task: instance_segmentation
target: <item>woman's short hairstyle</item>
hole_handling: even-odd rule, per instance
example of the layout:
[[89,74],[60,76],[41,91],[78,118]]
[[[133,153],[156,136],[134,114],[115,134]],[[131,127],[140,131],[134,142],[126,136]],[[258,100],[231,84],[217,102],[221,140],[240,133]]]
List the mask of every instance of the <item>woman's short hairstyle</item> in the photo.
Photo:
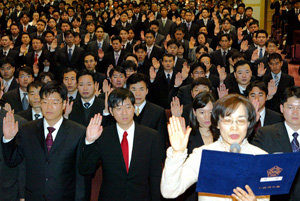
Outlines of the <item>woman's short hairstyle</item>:
[[218,139],[220,135],[220,131],[218,127],[218,123],[220,120],[220,118],[223,118],[230,115],[236,111],[240,105],[244,105],[245,106],[249,124],[246,136],[246,138],[251,134],[253,130],[256,123],[256,114],[255,109],[251,102],[249,100],[242,96],[237,94],[230,94],[226,96],[225,96],[217,101],[215,103],[212,111],[211,120],[211,130],[215,139]]

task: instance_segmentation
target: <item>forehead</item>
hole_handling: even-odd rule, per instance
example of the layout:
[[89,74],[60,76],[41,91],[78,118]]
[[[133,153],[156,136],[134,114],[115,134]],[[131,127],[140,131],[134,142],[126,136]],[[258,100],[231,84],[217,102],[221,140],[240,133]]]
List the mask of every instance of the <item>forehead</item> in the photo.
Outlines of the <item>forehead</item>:
[[95,61],[95,60],[94,56],[90,55],[88,55],[84,57],[84,60],[91,60]]
[[79,82],[87,81],[90,82],[88,81],[93,81],[93,77],[90,75],[82,75],[84,76],[80,76],[78,79]]
[[41,87],[40,86],[36,87],[34,86],[30,86],[29,88],[29,92],[33,92],[40,91]]
[[289,97],[285,103],[287,104],[296,105],[300,105],[300,96],[299,98],[295,96],[291,96],[293,97]]
[[117,106],[127,105],[131,105],[132,107],[132,103],[128,97],[122,101],[119,102],[118,101]]
[[132,84],[131,83],[130,88],[142,87],[145,87],[146,89],[146,83],[143,81],[141,81],[134,84]]
[[163,61],[169,60],[167,61],[172,60],[173,60],[173,57],[164,56],[163,59]]
[[265,92],[261,89],[258,87],[253,87],[251,91],[249,92],[252,93],[264,93],[265,95]]
[[69,72],[68,72],[64,74],[64,77],[76,77],[76,73],[73,71]]
[[42,99],[48,99],[61,100],[62,99],[61,95],[57,92],[52,92],[54,93],[42,94]]
[[250,66],[247,64],[243,64],[245,65],[241,65],[237,67],[236,71],[247,70],[251,70]]
[[112,75],[115,76],[121,76],[121,75],[125,76],[125,74],[121,72],[115,71],[114,71]]

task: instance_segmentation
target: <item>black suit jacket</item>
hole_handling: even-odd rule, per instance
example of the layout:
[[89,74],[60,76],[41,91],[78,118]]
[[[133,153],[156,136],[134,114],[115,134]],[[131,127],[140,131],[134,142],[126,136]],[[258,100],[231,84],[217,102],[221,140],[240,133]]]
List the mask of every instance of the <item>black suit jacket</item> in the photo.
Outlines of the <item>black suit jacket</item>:
[[22,117],[28,121],[32,121],[33,120],[32,117],[32,108],[28,108],[27,110],[23,110],[23,111],[17,113],[18,115]]
[[69,116],[69,119],[74,121],[85,126],[88,126],[89,123],[91,118],[94,117],[95,114],[99,113],[103,114],[104,106],[104,102],[102,99],[95,97],[94,103],[90,106],[90,111],[86,119],[85,116],[84,111],[86,110],[83,106],[82,101],[80,98],[75,101],[74,102],[73,106],[72,111]]
[[221,67],[225,67],[226,72],[228,73],[230,72],[230,68],[228,59],[233,49],[231,48],[232,49],[228,51],[226,55],[226,62],[223,61],[223,58],[222,53],[220,49],[213,52],[211,54],[213,64],[216,66],[220,65]]
[[78,170],[79,150],[80,139],[85,135],[85,128],[69,120],[64,119],[59,129],[51,149],[49,153],[47,149],[44,131],[43,119],[39,119],[28,123],[21,128],[16,137],[8,143],[2,143],[5,161],[9,167],[14,167],[25,160],[26,173],[25,196],[25,200],[38,200],[61,201],[65,201],[84,200],[85,187],[84,182],[84,177],[80,175]]
[[[24,163],[23,163],[16,167],[12,168],[8,167],[5,163],[3,156],[2,149],[2,145],[0,142],[0,195],[1,201],[16,201],[20,199],[20,198],[24,198],[24,194],[25,174],[25,168]],[[0,137],[2,142],[3,134],[3,119],[6,115],[6,111],[4,110],[0,110]],[[19,125],[19,126],[24,124],[27,121],[17,115],[15,115],[16,122],[17,120]]]
[[184,39],[188,40],[189,41],[191,37],[197,38],[196,37],[196,35],[199,31],[199,25],[197,23],[193,22],[191,22],[191,26],[189,30],[188,27],[187,23],[182,23],[178,26],[180,26],[184,28],[184,32],[185,34]]
[[169,33],[171,37],[172,36],[175,28],[176,26],[176,25],[172,20],[168,19],[167,20],[165,26],[163,26],[162,19],[158,19],[160,20],[157,20],[159,24],[159,33],[165,36],[166,37]]
[[[292,149],[290,141],[284,122],[281,122],[276,124],[268,126],[263,127],[259,129],[257,134],[253,140],[252,144],[259,147],[263,149],[269,153],[284,152],[284,153],[288,152],[292,152]],[[274,201],[283,201],[281,200],[290,201],[296,201],[300,200],[300,171],[298,170],[296,177],[292,185],[291,190],[289,195],[287,195],[271,196],[271,200]]]
[[9,103],[10,104],[12,109],[14,109],[14,112],[17,113],[23,110],[23,108],[20,96],[19,87],[15,89],[8,92],[3,95],[2,99],[5,103]]
[[[281,73],[281,77],[277,88],[277,91],[271,100],[267,101],[266,106],[268,108],[280,113],[280,103],[281,97],[284,92],[285,89],[287,88],[295,85],[293,77],[287,74],[283,73]],[[263,80],[267,86],[272,77],[271,73],[267,74],[263,77]]]
[[7,92],[14,90],[14,89],[18,88],[19,85],[18,84],[15,77],[14,79],[13,77],[13,79],[9,87]]
[[16,63],[17,65],[18,63],[18,61],[16,61],[18,54],[18,52],[16,50],[12,49],[9,50],[7,55],[5,57],[3,54],[4,51],[2,50],[4,49],[0,50],[0,60],[5,59],[10,59]]
[[123,201],[127,200],[134,201],[153,201],[160,200],[160,183],[162,167],[162,147],[159,135],[155,130],[136,124],[135,125],[134,137],[132,154],[128,173],[127,173],[124,161],[117,131],[116,124],[105,128],[104,129],[100,137],[93,143],[87,146],[83,141],[80,157],[79,169],[81,174],[86,175],[92,174],[96,171],[98,162],[102,161],[103,177],[102,185],[100,191],[99,200],[104,201]]
[[165,110],[161,107],[148,101],[147,100],[146,104],[143,109],[140,113],[139,116],[134,115],[134,120],[139,124],[151,128],[155,130],[160,134],[161,138],[162,145],[165,147],[168,138],[167,127],[167,122],[165,112]]
[[[208,32],[208,36],[209,38],[213,38],[214,34],[215,24],[213,20],[209,19],[208,20],[206,26]],[[199,27],[205,26],[204,21],[203,19],[202,19],[198,21]],[[199,29],[198,30],[199,32]]]
[[[96,55],[98,56],[98,48],[99,50],[98,44],[96,39],[95,41],[91,41],[87,44],[86,48],[87,52],[92,52]],[[108,40],[103,40],[102,47],[101,47],[104,52],[108,52],[110,45]]]

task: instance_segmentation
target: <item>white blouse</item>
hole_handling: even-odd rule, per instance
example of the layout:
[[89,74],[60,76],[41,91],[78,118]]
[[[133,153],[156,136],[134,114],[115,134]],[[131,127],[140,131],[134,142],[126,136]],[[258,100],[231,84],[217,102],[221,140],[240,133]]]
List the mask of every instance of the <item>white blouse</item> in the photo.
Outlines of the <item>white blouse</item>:
[[[184,153],[180,154],[173,155],[173,150],[170,146],[167,151],[167,157],[165,163],[164,169],[162,174],[161,187],[161,191],[162,195],[166,198],[175,198],[183,193],[193,184],[197,182],[199,171],[201,158],[203,149],[208,150],[222,151],[229,152],[228,148],[223,141],[221,136],[217,141],[213,143],[208,145],[204,145],[198,148],[195,148],[187,159],[187,149]],[[245,139],[242,143],[240,153],[257,155],[264,154],[268,154],[265,151],[251,144]],[[212,196],[205,194],[200,193],[198,197],[198,201],[211,201],[212,199],[215,201],[231,201],[233,198],[230,196]],[[259,201],[269,201],[271,197],[267,196],[258,196],[257,199]]]

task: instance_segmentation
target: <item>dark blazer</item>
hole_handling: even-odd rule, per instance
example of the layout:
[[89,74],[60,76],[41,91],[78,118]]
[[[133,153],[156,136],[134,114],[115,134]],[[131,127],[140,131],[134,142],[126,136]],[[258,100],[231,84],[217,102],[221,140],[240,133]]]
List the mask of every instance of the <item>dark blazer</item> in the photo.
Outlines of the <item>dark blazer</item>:
[[[86,48],[87,52],[92,52],[96,55],[98,56],[98,48],[99,50],[98,44],[96,39],[95,41],[91,41],[88,43]],[[101,47],[104,52],[108,52],[110,45],[108,40],[103,40],[102,47]]]
[[[34,33],[36,31],[36,27],[34,26],[28,25],[27,28],[26,32],[30,34]],[[20,25],[19,28],[21,35],[23,32],[23,25]]]
[[[281,77],[277,88],[277,91],[271,100],[267,101],[266,106],[268,108],[280,113],[280,103],[281,97],[284,92],[285,89],[287,88],[295,85],[293,77],[287,74],[283,73],[281,73]],[[269,81],[273,78],[272,77],[271,73],[267,74],[263,77],[263,80],[267,86]]]
[[88,126],[89,123],[91,118],[94,117],[95,114],[99,113],[103,114],[104,106],[104,102],[102,99],[95,97],[94,103],[91,105],[89,109],[90,111],[86,117],[85,116],[85,110],[86,110],[83,106],[82,101],[81,99],[75,100],[73,106],[72,111],[69,116],[69,119],[74,121],[85,126]]
[[173,33],[176,26],[176,25],[172,20],[168,19],[167,20],[165,26],[163,26],[162,19],[158,19],[160,20],[157,20],[159,24],[159,33],[165,36],[166,37],[169,33],[171,37]]
[[228,60],[229,56],[231,53],[233,49],[231,48],[232,49],[228,51],[226,57],[226,62],[223,61],[223,58],[222,53],[220,49],[213,52],[211,54],[213,64],[216,66],[220,65],[221,67],[225,67],[226,72],[229,73],[230,71],[229,61]]
[[178,99],[179,97],[180,103],[180,104],[185,105],[189,104],[193,102],[193,99],[191,94],[192,84],[188,84],[188,85],[183,86],[179,88],[177,95]]
[[[266,68],[266,73],[264,74],[267,74],[271,72],[268,62],[268,54],[266,53],[263,58],[259,59],[258,59],[253,63],[255,64],[252,64],[251,68],[253,75],[257,76],[257,69],[259,64],[262,63],[264,64],[264,68]],[[284,73],[288,74],[288,62],[285,60],[283,60],[283,64],[281,70]]]
[[201,136],[201,132],[200,134],[199,129],[193,129],[189,137],[188,146],[188,152],[189,154],[192,153],[194,148],[197,148],[205,144],[204,143],[204,142]]
[[32,117],[32,108],[28,108],[27,110],[23,110],[23,111],[17,113],[18,115],[22,117],[28,121],[32,121],[33,120]]
[[23,108],[20,96],[19,87],[15,89],[8,92],[3,95],[2,99],[5,103],[9,103],[10,104],[12,109],[14,109],[14,112],[17,113],[23,110]]
[[160,200],[160,183],[162,167],[162,147],[159,135],[155,130],[136,124],[135,126],[133,147],[129,170],[127,174],[117,131],[116,124],[114,125],[104,128],[100,138],[90,145],[85,145],[84,140],[82,143],[82,147],[80,157],[79,169],[81,174],[86,175],[92,174],[96,171],[98,162],[101,161],[103,172],[103,179],[100,191],[99,200],[104,201],[123,201],[127,200],[134,201],[153,201]]
[[155,44],[161,47],[163,46],[163,43],[165,39],[165,36],[159,33],[157,33],[155,38],[156,40],[155,39]]
[[[290,141],[284,122],[280,122],[280,123],[275,124],[258,129],[258,132],[252,142],[254,145],[259,147],[263,149],[269,153],[284,152],[284,153],[288,152],[292,152],[292,149]],[[290,194],[287,195],[271,196],[271,200],[274,201],[283,201],[281,200],[290,201],[296,201],[300,200],[300,171],[298,170],[296,177],[292,185],[291,189]]]
[[[24,198],[24,194],[25,174],[25,167],[23,163],[18,166],[11,168],[6,165],[4,161],[2,150],[2,145],[0,142],[0,193],[1,201],[16,201],[20,199],[20,198]],[[4,110],[0,110],[0,137],[2,142],[3,134],[3,119],[6,115],[6,111]],[[16,122],[17,120],[19,125],[19,126],[24,124],[27,121],[17,115],[15,115]]]
[[2,48],[0,51],[0,60],[5,59],[10,59],[17,63],[16,59],[18,55],[18,52],[17,51],[13,49],[9,49],[8,53],[5,57],[3,54],[3,53],[4,52]]
[[5,161],[9,167],[14,167],[22,162],[22,160],[25,160],[26,173],[25,196],[25,200],[38,200],[61,201],[65,201],[84,200],[85,187],[84,184],[84,177],[80,175],[77,168],[79,156],[79,143],[85,134],[85,128],[69,120],[64,119],[55,139],[52,148],[48,154],[45,138],[43,122],[43,119],[39,119],[28,123],[21,128],[16,137],[8,143],[2,143]]
[[11,91],[12,90],[18,88],[19,85],[18,84],[15,77],[14,79],[13,77],[13,79],[9,87],[7,92]]
[[110,64],[112,64],[114,67],[119,66],[120,66],[124,59],[128,53],[129,52],[127,52],[123,50],[122,49],[118,59],[117,65],[115,64],[115,60],[114,51],[110,51],[104,54],[104,57],[102,61],[100,62],[99,63],[100,68],[99,69],[98,68],[99,72],[107,74],[106,73],[107,69]]
[[[214,34],[215,24],[213,20],[209,19],[208,20],[206,26],[207,27],[208,35],[209,38],[213,38]],[[205,26],[204,21],[203,19],[202,19],[198,21],[199,27]],[[198,30],[199,32],[199,29]]]
[[195,22],[191,22],[191,26],[189,30],[188,27],[187,23],[182,23],[178,26],[180,26],[184,28],[184,39],[189,40],[190,40],[191,37],[194,37],[196,40],[196,35],[199,31],[199,25]]
[[162,145],[165,147],[168,138],[167,127],[167,122],[165,112],[165,110],[161,107],[148,101],[147,100],[146,104],[143,109],[140,113],[139,116],[134,115],[134,120],[139,124],[151,128],[155,130],[160,134],[161,138]]

